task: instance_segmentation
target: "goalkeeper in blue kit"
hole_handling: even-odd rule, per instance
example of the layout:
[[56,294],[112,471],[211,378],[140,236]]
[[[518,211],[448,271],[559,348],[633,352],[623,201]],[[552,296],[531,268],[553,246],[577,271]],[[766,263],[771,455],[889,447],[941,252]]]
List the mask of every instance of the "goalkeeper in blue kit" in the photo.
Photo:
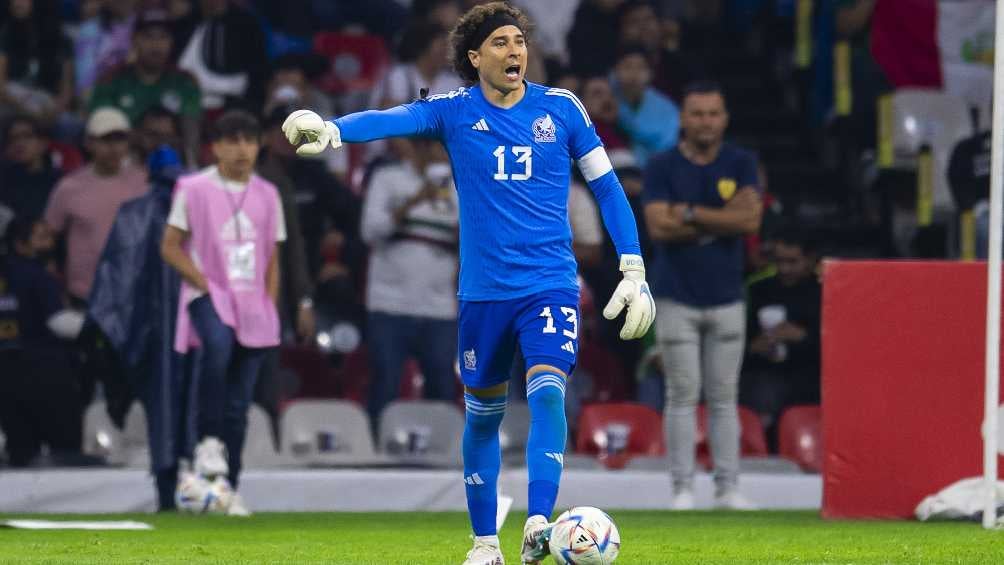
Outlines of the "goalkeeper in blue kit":
[[647,286],[634,215],[586,110],[573,92],[526,82],[528,21],[522,12],[502,1],[472,7],[460,20],[450,36],[454,68],[471,86],[381,111],[364,111],[328,121],[305,109],[292,113],[282,128],[300,155],[315,154],[345,142],[363,142],[397,136],[422,136],[440,139],[449,153],[459,200],[460,246],[458,353],[465,390],[466,422],[463,440],[464,479],[475,544],[464,565],[503,565],[496,528],[497,484],[501,463],[499,429],[505,410],[510,369],[517,343],[525,356],[526,391],[531,417],[526,455],[529,478],[528,511],[521,554],[523,563],[537,563],[548,555],[546,538],[560,483],[567,432],[564,405],[565,386],[577,360],[579,330],[578,288],[567,209],[571,160],[575,160],[594,194],[607,230],[618,251],[623,279],[602,313],[610,320],[627,308],[621,339],[641,338],[655,318],[655,305]]

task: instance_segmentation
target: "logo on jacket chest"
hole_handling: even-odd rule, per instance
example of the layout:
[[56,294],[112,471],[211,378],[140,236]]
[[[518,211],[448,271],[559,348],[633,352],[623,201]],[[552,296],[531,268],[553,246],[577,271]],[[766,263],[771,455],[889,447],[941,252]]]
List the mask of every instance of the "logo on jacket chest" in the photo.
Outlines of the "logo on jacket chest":
[[556,141],[556,127],[549,113],[534,120],[532,126],[532,130],[534,137],[534,141],[540,143],[551,143]]

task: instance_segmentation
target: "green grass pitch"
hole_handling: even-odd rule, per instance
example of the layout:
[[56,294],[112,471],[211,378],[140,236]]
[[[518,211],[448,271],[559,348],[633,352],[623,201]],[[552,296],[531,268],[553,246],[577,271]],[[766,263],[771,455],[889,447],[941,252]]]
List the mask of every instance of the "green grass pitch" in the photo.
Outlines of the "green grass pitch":
[[[0,530],[0,563],[157,563],[304,563],[393,565],[436,564],[460,565],[470,545],[466,514],[452,513],[261,513],[246,519],[211,516],[164,515],[30,516],[43,519],[126,519],[150,522],[156,530],[112,532]],[[975,523],[855,522],[822,521],[815,512],[703,512],[611,511],[622,535],[622,550],[616,564],[878,564],[1004,564],[1004,532],[984,531]],[[500,535],[508,564],[517,564],[523,516],[513,511]],[[0,515],[0,520],[27,516]]]

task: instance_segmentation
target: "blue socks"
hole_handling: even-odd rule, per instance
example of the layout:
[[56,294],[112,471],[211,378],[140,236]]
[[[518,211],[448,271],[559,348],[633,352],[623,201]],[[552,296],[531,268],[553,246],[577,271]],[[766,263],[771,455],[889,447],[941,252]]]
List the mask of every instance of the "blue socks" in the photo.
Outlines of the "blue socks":
[[465,392],[466,421],[462,447],[464,464],[464,477],[468,508],[473,530],[476,536],[488,536],[496,534],[497,495],[497,482],[501,464],[501,454],[499,432],[500,425],[504,415],[507,397],[480,398]]
[[565,380],[560,374],[541,372],[533,375],[527,384],[527,396],[531,417],[526,456],[529,477],[528,494],[528,516],[541,515],[550,520],[556,500],[563,464],[567,433],[567,425],[564,406]]

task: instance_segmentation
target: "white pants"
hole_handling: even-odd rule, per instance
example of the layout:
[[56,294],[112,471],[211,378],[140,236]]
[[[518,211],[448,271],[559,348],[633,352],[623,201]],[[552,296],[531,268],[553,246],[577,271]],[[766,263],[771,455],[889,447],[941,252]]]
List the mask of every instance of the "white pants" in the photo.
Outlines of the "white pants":
[[708,412],[708,435],[714,466],[714,480],[718,494],[735,487],[738,481],[739,457],[739,429],[737,405],[739,372],[745,345],[745,305],[742,301],[722,306],[698,308],[668,300],[659,300],[658,304],[657,333],[666,381],[666,399],[664,417],[674,491],[691,487],[695,469],[696,411],[703,385]]

